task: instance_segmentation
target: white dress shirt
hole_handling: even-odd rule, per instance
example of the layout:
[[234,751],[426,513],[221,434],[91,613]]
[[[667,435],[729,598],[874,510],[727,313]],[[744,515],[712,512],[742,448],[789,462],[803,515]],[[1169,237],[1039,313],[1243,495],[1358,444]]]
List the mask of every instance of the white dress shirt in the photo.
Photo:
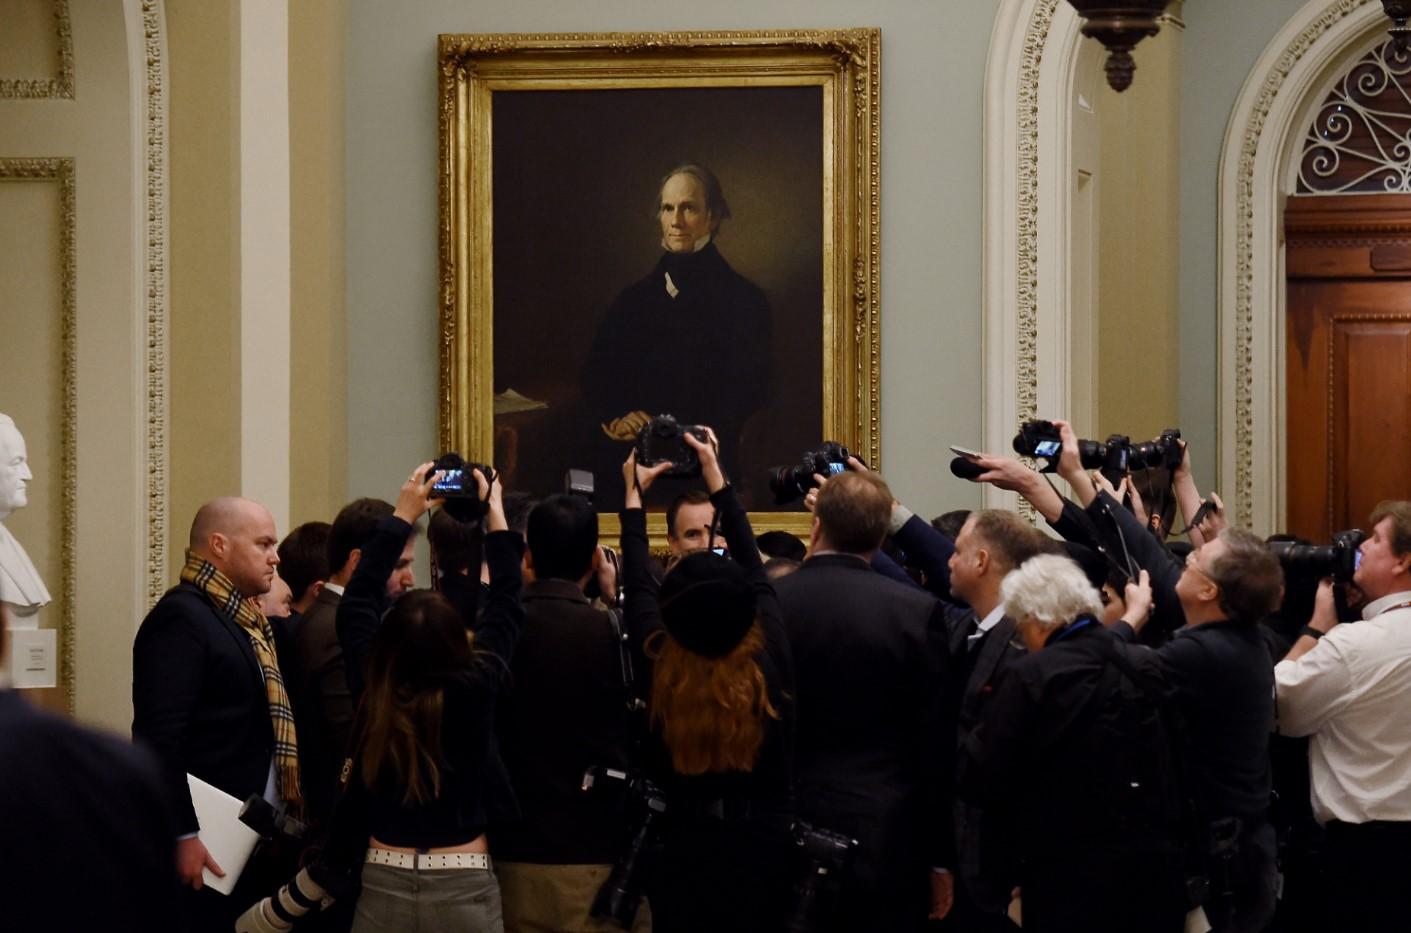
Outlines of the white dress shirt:
[[1275,669],[1278,732],[1285,735],[1310,736],[1311,799],[1318,822],[1411,821],[1411,681],[1411,590],[1387,595],[1366,605],[1361,622],[1337,625],[1301,658],[1280,662]]
[[967,648],[971,647],[981,639],[992,629],[996,626],[1004,616],[1004,604],[998,605],[977,624],[977,631],[967,636]]

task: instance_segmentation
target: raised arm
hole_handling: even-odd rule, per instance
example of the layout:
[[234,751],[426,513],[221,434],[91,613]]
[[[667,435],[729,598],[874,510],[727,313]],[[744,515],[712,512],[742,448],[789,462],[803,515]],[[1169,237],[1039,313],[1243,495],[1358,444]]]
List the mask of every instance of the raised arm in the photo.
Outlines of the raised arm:
[[1185,624],[1175,587],[1183,571],[1183,564],[1152,535],[1145,528],[1130,511],[1105,492],[1096,496],[1087,510],[1103,548],[1120,561],[1123,553],[1129,554],[1137,568],[1148,571],[1154,599],[1154,621],[1159,630],[1171,631]]
[[650,571],[650,554],[646,515],[643,505],[643,495],[654,479],[670,468],[669,462],[645,468],[637,464],[634,449],[622,466],[625,486],[624,508],[620,515],[621,533],[620,546],[623,580],[623,609],[625,622],[633,644],[639,648],[652,633],[662,628],[657,598],[658,583]]
[[1058,521],[1062,513],[1064,500],[1043,476],[1013,457],[986,454],[972,459],[975,465],[984,469],[983,473],[975,477],[975,482],[990,483],[998,488],[1017,493],[1027,500],[1044,519],[1052,524]]
[[335,629],[344,654],[345,670],[349,690],[355,703],[361,695],[368,647],[379,626],[386,604],[386,585],[416,521],[434,504],[440,501],[431,499],[432,487],[441,474],[429,475],[430,462],[420,465],[403,484],[393,514],[380,521],[373,536],[361,549],[361,556],[337,608],[335,619]]
[[487,498],[486,530],[484,552],[491,576],[483,613],[478,621],[472,616],[464,619],[466,626],[475,630],[475,648],[477,653],[488,652],[500,658],[506,670],[521,631],[524,615],[521,599],[521,571],[524,543],[520,535],[509,530],[502,503],[502,486],[498,479],[489,484],[477,470],[475,478],[482,495]]
[[702,466],[702,475],[707,487],[732,559],[747,573],[755,593],[757,613],[766,638],[766,647],[779,669],[782,682],[779,686],[786,692],[792,694],[794,682],[792,657],[775,591],[766,573],[747,514],[731,486],[727,484],[718,461],[718,441],[713,430],[707,428],[709,443],[704,443],[687,434],[687,441],[696,451]]

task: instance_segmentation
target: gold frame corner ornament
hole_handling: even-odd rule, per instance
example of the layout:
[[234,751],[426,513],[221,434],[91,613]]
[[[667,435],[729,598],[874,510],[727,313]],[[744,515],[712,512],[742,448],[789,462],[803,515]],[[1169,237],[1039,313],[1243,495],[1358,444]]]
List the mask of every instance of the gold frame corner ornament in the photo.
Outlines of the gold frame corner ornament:
[[[654,33],[449,34],[438,36],[438,133],[439,321],[438,443],[478,460],[493,450],[493,362],[492,219],[489,211],[472,211],[471,204],[490,204],[490,99],[494,91],[533,88],[721,87],[756,84],[821,85],[824,89],[824,170],[823,433],[879,466],[880,331],[879,326],[880,31],[877,27],[821,30],[709,31]],[[768,512],[751,515],[757,531],[778,528],[806,536],[810,517],[806,513]],[[664,524],[653,514],[649,529],[655,545],[664,541]],[[604,535],[617,530],[616,516],[604,516]]]
[[56,73],[50,78],[0,78],[0,99],[42,99],[73,100],[75,96],[75,65],[71,22],[68,0],[51,0],[57,43]]

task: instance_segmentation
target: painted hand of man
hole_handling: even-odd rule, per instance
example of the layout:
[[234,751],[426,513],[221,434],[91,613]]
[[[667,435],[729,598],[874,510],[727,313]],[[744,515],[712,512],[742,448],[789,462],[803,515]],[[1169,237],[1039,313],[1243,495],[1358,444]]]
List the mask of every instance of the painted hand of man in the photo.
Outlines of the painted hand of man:
[[650,422],[651,417],[646,411],[636,410],[601,425],[603,432],[610,438],[617,441],[628,442],[635,441],[641,430]]

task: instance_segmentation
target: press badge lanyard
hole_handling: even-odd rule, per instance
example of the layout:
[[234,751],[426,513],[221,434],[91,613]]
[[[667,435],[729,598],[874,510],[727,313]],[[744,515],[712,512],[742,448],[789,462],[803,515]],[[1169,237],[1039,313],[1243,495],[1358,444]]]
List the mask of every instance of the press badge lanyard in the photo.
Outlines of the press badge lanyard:
[[1084,616],[1058,634],[1054,641],[1058,642],[1066,639],[1078,631],[1087,627],[1097,624],[1095,619],[1091,616]]

